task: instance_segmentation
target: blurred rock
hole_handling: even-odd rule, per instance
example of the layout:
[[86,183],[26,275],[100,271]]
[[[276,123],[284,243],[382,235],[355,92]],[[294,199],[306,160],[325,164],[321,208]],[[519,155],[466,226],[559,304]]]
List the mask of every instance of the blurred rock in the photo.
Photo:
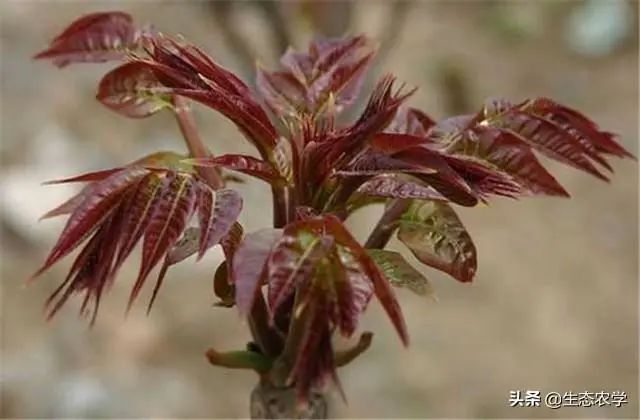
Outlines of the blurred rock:
[[78,185],[70,184],[63,184],[43,187],[43,182],[76,174],[93,166],[91,155],[86,149],[77,147],[77,140],[67,131],[55,123],[50,123],[41,128],[40,132],[32,139],[29,148],[29,164],[12,167],[4,172],[0,180],[0,194],[2,198],[0,205],[0,211],[4,220],[16,233],[22,236],[28,241],[37,243],[44,239],[50,240],[59,232],[60,224],[57,220],[38,223],[33,223],[49,210],[62,203],[78,191]]

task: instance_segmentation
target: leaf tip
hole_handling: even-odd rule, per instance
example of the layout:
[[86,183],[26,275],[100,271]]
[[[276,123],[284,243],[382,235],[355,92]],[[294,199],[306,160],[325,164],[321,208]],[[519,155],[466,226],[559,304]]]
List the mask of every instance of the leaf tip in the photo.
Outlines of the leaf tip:
[[205,356],[211,365],[218,365],[219,356],[219,352],[212,348],[206,349]]
[[28,277],[26,281],[26,285],[30,284],[31,283],[45,271],[49,268],[49,265],[46,263],[42,266],[30,276]]
[[405,328],[405,330],[399,334],[403,345],[406,349],[407,348],[410,346],[410,339],[408,333]]

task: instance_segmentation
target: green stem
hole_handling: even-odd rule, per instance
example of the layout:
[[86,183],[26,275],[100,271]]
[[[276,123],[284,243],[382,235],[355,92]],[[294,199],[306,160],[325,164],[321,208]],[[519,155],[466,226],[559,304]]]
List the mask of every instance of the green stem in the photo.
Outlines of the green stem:
[[272,363],[270,359],[260,353],[248,350],[240,351],[219,352],[211,347],[206,353],[207,360],[213,365],[233,369],[251,369],[261,374],[267,373],[271,367]]

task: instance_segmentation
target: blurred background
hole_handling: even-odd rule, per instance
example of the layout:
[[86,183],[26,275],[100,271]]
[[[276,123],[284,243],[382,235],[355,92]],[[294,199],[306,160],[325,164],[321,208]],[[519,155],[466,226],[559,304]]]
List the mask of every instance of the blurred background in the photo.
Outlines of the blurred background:
[[[370,83],[387,70],[420,89],[410,102],[435,117],[477,111],[486,97],[501,96],[517,101],[528,97],[548,96],[583,111],[606,129],[620,134],[623,145],[638,156],[638,3],[634,1],[513,1],[333,2],[86,2],[8,1],[0,4],[2,138],[0,160],[2,297],[1,404],[2,417],[243,417],[248,415],[248,394],[257,379],[252,373],[211,368],[202,356],[209,345],[221,350],[243,348],[249,337],[247,326],[234,311],[213,307],[212,276],[221,255],[216,251],[197,264],[186,262],[172,269],[149,317],[140,303],[125,320],[124,309],[139,260],[130,261],[104,302],[95,327],[78,318],[79,299],[71,301],[50,324],[44,321],[42,304],[70,267],[67,260],[26,288],[25,279],[40,265],[63,225],[60,219],[38,222],[38,217],[73,194],[72,186],[41,186],[45,180],[123,164],[155,150],[184,150],[173,116],[163,113],[144,120],[125,120],[94,101],[97,80],[111,65],[72,66],[62,71],[29,58],[77,16],[91,11],[121,9],[132,14],[138,23],[151,22],[166,34],[182,34],[250,82],[255,58],[272,67],[288,44],[302,48],[314,36],[364,32],[382,43]],[[491,205],[458,211],[479,248],[479,272],[473,285],[460,284],[433,270],[421,268],[434,283],[439,300],[436,304],[401,290],[399,294],[412,337],[412,347],[404,350],[377,303],[372,303],[362,326],[375,332],[373,347],[355,362],[339,372],[349,403],[334,397],[333,416],[344,417],[638,417],[638,165],[631,161],[614,161],[615,175],[610,185],[549,161],[548,166],[572,195],[572,200],[542,198],[513,201],[497,198]],[[617,407],[560,409],[508,407],[510,389],[548,392],[623,391],[629,395],[629,404]],[[214,152],[254,153],[230,123],[207,109],[195,107],[202,134]],[[237,185],[246,202],[241,221],[249,231],[270,224],[270,192],[259,182]],[[362,212],[349,224],[362,239],[381,211],[374,207]],[[401,250],[395,239],[389,247]]]

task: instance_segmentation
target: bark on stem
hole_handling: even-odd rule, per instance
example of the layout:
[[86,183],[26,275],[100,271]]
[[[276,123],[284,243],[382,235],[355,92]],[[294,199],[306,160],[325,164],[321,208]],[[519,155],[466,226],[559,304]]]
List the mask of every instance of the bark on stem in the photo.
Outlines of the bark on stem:
[[250,405],[250,412],[251,418],[260,419],[324,419],[328,418],[328,403],[325,395],[317,392],[311,392],[307,407],[301,406],[297,403],[297,397],[295,388],[291,387],[282,388],[274,386],[272,383],[263,380],[257,384],[251,394]]
[[365,248],[381,249],[385,247],[397,225],[397,220],[409,206],[409,200],[403,199],[395,199],[390,202],[385,211],[368,238],[365,244]]

